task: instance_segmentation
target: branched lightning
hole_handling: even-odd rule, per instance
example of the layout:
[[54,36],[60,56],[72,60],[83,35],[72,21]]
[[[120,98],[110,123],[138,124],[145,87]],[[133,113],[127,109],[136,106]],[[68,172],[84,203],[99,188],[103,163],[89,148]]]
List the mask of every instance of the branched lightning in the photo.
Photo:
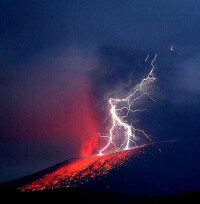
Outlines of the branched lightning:
[[[110,117],[111,117],[112,124],[108,135],[99,135],[108,139],[108,141],[106,145],[99,151],[100,156],[101,155],[109,148],[113,146],[115,150],[115,151],[126,150],[127,150],[134,146],[136,147],[137,146],[136,142],[138,138],[137,136],[138,134],[139,133],[146,137],[147,139],[151,140],[150,136],[147,134],[142,130],[136,128],[131,125],[129,125],[126,119],[129,115],[130,113],[141,112],[146,110],[140,109],[133,109],[134,104],[145,96],[154,101],[155,101],[151,96],[149,92],[148,91],[149,85],[153,83],[156,79],[153,74],[155,68],[154,63],[157,57],[157,53],[151,62],[151,67],[152,67],[147,77],[142,80],[133,93],[132,93],[125,98],[120,99],[116,98],[110,98],[108,102],[110,107],[110,113],[106,120]],[[118,130],[122,130],[124,134],[120,134],[122,138],[122,141],[120,138],[120,144],[118,145],[116,144],[115,139],[115,134]],[[149,54],[145,60],[145,62],[148,60],[149,56]]]

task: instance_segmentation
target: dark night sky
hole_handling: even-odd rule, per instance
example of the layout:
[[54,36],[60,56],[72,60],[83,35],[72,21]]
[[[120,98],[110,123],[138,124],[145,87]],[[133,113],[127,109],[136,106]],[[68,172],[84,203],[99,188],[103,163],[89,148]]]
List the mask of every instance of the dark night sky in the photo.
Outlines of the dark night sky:
[[[200,143],[200,113],[199,109],[200,101],[200,64],[200,0],[170,0],[166,1],[154,0],[109,0],[89,0],[85,1],[77,0],[51,0],[47,1],[35,0],[25,1],[1,0],[0,5],[0,123],[0,182],[11,180],[34,172],[69,158],[79,156],[83,141],[89,139],[88,135],[102,129],[102,123],[108,111],[105,105],[109,96],[121,96],[125,93],[129,83],[136,84],[148,71],[150,66],[145,65],[144,60],[149,52],[151,59],[157,52],[156,73],[157,78],[155,92],[156,102],[150,106],[148,111],[141,116],[139,126],[146,130],[156,141],[175,139],[179,141],[184,141],[183,150],[188,143]],[[86,118],[92,111],[95,115],[92,120]],[[174,52],[170,51],[170,45],[174,45]],[[191,152],[191,154],[200,154],[199,152]]]

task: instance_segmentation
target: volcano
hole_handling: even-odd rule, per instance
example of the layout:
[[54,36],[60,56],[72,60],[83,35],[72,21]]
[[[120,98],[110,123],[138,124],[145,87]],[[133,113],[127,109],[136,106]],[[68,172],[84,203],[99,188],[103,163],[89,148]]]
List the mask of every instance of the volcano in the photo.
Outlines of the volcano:
[[[193,152],[197,151],[198,145],[193,144],[185,146],[183,142],[173,142],[169,143],[159,143],[106,155],[98,156],[98,155],[82,158],[67,160],[44,170],[17,180],[1,185],[2,188],[16,189],[22,193],[31,192],[44,192],[48,191],[55,192],[65,189],[69,192],[73,190],[77,191],[86,192],[84,191],[114,193],[135,196],[150,196],[154,195],[165,196],[168,194],[182,193],[184,191],[194,191],[200,189],[200,177],[199,173],[200,167],[198,156],[194,156]],[[186,148],[183,150],[183,144]]]

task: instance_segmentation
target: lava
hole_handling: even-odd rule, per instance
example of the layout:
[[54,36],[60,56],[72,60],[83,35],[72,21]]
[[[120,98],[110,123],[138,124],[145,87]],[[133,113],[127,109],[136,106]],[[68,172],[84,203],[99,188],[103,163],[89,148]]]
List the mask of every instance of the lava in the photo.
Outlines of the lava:
[[89,179],[93,179],[99,176],[107,174],[114,168],[122,165],[127,163],[133,155],[137,155],[139,153],[139,149],[133,149],[131,150],[123,151],[112,154],[99,156],[99,155],[73,160],[69,163],[38,179],[18,189],[23,192],[38,191],[49,189],[64,188],[74,187],[88,181]]

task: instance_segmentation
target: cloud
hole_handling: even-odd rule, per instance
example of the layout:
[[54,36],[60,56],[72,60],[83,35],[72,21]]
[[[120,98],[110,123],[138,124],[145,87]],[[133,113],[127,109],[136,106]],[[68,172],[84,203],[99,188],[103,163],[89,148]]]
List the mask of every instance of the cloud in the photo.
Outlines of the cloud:
[[200,92],[200,85],[199,81],[200,77],[200,56],[196,56],[188,60],[183,61],[178,67],[178,77],[177,88],[186,92],[188,92],[192,94],[199,94]]
[[[59,162],[60,160],[80,155],[85,156],[93,153],[97,151],[98,133],[98,110],[95,103],[95,91],[90,82],[88,72],[95,68],[98,62],[97,57],[81,50],[70,48],[71,49],[56,51],[58,52],[44,53],[42,56],[20,66],[9,67],[1,71],[1,80],[0,84],[1,96],[0,102],[1,112],[0,120],[1,150],[1,159],[3,163],[7,163],[7,157],[14,162],[19,162],[23,165],[22,159],[25,165],[30,162],[37,163],[41,166],[39,157],[46,158],[47,163]],[[24,155],[31,155],[27,162],[25,156],[21,158],[16,155]],[[10,156],[7,152],[7,148],[11,150],[10,152],[16,152]],[[38,166],[35,164],[34,170]]]

